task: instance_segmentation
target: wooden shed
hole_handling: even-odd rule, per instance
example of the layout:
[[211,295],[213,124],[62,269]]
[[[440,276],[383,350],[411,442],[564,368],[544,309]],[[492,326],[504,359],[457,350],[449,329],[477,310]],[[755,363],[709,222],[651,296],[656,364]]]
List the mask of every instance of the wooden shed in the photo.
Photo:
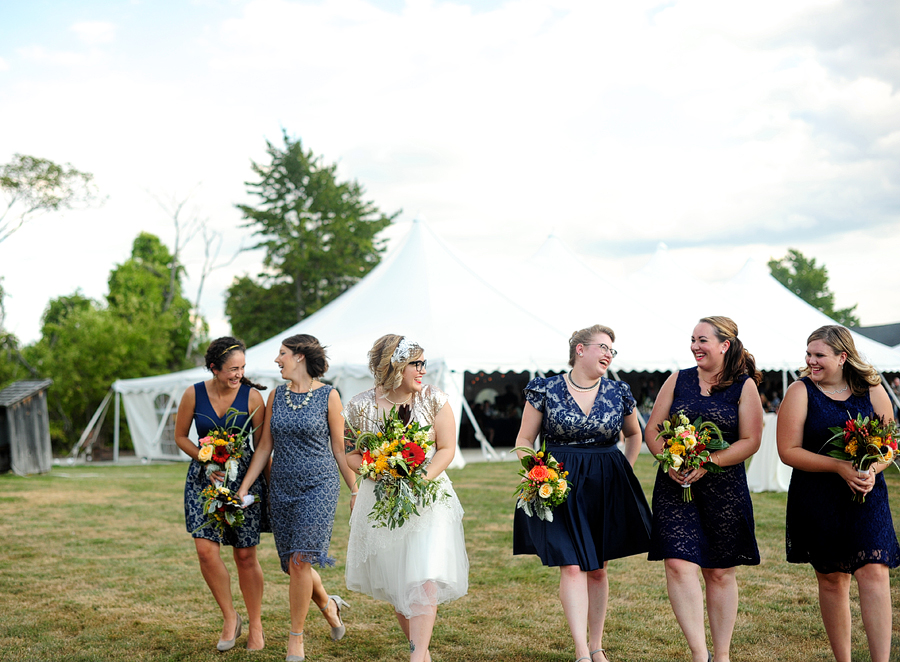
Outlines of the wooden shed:
[[0,472],[11,471],[18,475],[50,472],[52,464],[52,456],[46,391],[52,383],[52,379],[19,381],[0,391]]

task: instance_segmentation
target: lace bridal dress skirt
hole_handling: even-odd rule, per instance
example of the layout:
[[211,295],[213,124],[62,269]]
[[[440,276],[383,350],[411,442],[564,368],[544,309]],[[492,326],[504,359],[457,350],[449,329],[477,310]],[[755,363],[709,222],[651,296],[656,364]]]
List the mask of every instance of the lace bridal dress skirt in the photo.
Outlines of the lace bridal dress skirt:
[[437,479],[448,496],[439,500],[416,516],[412,516],[403,526],[393,529],[372,527],[367,518],[375,502],[373,481],[366,480],[359,487],[359,494],[351,517],[346,569],[346,584],[349,589],[392,604],[395,610],[408,618],[428,613],[434,606],[460,598],[467,593],[469,564],[466,553],[462,521],[463,510],[449,479],[444,473]]

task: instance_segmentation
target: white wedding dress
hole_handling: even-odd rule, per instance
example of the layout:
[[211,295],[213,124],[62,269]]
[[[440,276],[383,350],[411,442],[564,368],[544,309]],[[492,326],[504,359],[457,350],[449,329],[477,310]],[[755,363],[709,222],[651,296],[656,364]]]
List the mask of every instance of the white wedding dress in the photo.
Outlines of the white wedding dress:
[[[367,519],[375,501],[373,480],[362,481],[351,517],[346,569],[347,588],[393,604],[394,610],[409,618],[429,613],[435,605],[454,600],[468,593],[468,565],[462,521],[463,510],[447,475],[443,472],[436,480],[447,495],[412,517],[400,528],[374,527]],[[357,395],[347,404],[344,414],[350,424],[357,430],[374,431],[376,422],[381,420],[373,389]],[[447,401],[447,394],[427,384],[420,393],[415,393],[411,402],[411,420],[423,425],[432,425],[437,414]]]

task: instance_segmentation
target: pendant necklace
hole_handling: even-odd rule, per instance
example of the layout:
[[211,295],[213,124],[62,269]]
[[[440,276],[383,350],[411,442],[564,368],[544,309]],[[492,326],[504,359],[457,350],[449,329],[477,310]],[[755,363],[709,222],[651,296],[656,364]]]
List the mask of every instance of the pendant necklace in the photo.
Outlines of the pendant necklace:
[[293,403],[290,394],[292,393],[289,387],[285,387],[285,401],[288,407],[295,411],[299,410],[309,403],[313,393],[312,385],[315,380],[311,380],[308,391],[303,401],[298,405]]
[[589,387],[583,387],[578,385],[572,380],[571,376],[571,372],[565,374],[565,378],[569,385],[575,390],[579,392],[588,392],[592,391],[597,388],[602,378],[599,378],[595,384]]
[[822,386],[817,383],[816,385],[823,394],[828,395],[837,395],[842,393],[848,390],[850,384],[841,389],[836,389],[832,391],[827,391],[822,388]]

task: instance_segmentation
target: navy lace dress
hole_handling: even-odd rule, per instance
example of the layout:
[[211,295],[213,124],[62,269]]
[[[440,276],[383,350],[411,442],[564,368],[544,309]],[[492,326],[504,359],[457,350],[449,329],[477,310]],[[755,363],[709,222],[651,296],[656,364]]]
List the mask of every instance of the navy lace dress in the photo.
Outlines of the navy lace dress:
[[[649,561],[673,558],[686,560],[705,568],[728,568],[740,565],[759,565],[760,558],[755,535],[755,524],[744,464],[725,467],[722,473],[708,473],[692,485],[692,502],[683,502],[683,488],[660,468],[657,474],[653,494],[653,528]],[[732,443],[739,438],[738,405],[746,376],[741,377],[725,390],[714,392],[709,396],[702,396],[696,367],[678,372],[670,414],[682,411],[692,422],[699,416],[718,425],[726,442]]]
[[336,563],[328,554],[340,488],[338,467],[333,454],[328,419],[328,401],[332,386],[326,385],[312,391],[311,400],[297,410],[287,406],[286,397],[295,405],[301,405],[307,397],[306,393],[297,394],[288,390],[286,384],[276,387],[270,426],[273,443],[273,454],[270,478],[270,516],[277,549],[283,572],[288,573],[290,560],[306,562],[322,566]]
[[[807,472],[794,468],[788,494],[786,518],[787,561],[794,563],[809,563],[820,573],[842,572],[851,574],[866,564],[879,563],[892,568],[900,566],[900,548],[893,525],[884,476],[879,472],[873,489],[861,505],[851,499],[851,492],[845,481],[836,473]],[[845,401],[835,401],[823,394],[807,377],[802,380],[807,389],[808,405],[802,444],[804,450],[825,455],[830,449],[825,445],[832,434],[827,428],[843,426],[846,421],[859,415],[872,416],[874,412],[868,391],[864,396],[852,396]]]
[[515,509],[513,554],[536,554],[546,566],[578,565],[584,572],[602,568],[604,561],[646,552],[648,548],[651,518],[649,507],[640,485],[623,453],[616,446],[625,416],[633,412],[635,401],[627,383],[602,379],[590,414],[586,416],[569,392],[562,374],[548,378],[534,378],[525,389],[526,401],[543,414],[541,433],[550,453],[563,464],[571,490],[568,499],[553,511],[554,520],[550,522],[527,516],[522,509]]
[[[193,459],[188,470],[184,494],[184,503],[186,527],[193,537],[207,539],[222,544],[241,548],[257,546],[260,540],[260,533],[269,531],[265,499],[266,495],[265,480],[261,475],[253,484],[249,494],[259,495],[261,501],[246,508],[244,524],[240,527],[222,534],[211,524],[196,532],[197,528],[206,523],[209,519],[202,511],[200,492],[211,484],[203,465]],[[194,424],[200,439],[217,427],[225,428],[226,420],[218,416],[210,403],[204,382],[194,384],[195,400]],[[250,386],[243,384],[231,406],[244,414],[228,422],[234,428],[242,428],[248,417]],[[253,446],[249,446],[241,458],[235,480],[227,482],[226,486],[237,491],[253,456]]]

